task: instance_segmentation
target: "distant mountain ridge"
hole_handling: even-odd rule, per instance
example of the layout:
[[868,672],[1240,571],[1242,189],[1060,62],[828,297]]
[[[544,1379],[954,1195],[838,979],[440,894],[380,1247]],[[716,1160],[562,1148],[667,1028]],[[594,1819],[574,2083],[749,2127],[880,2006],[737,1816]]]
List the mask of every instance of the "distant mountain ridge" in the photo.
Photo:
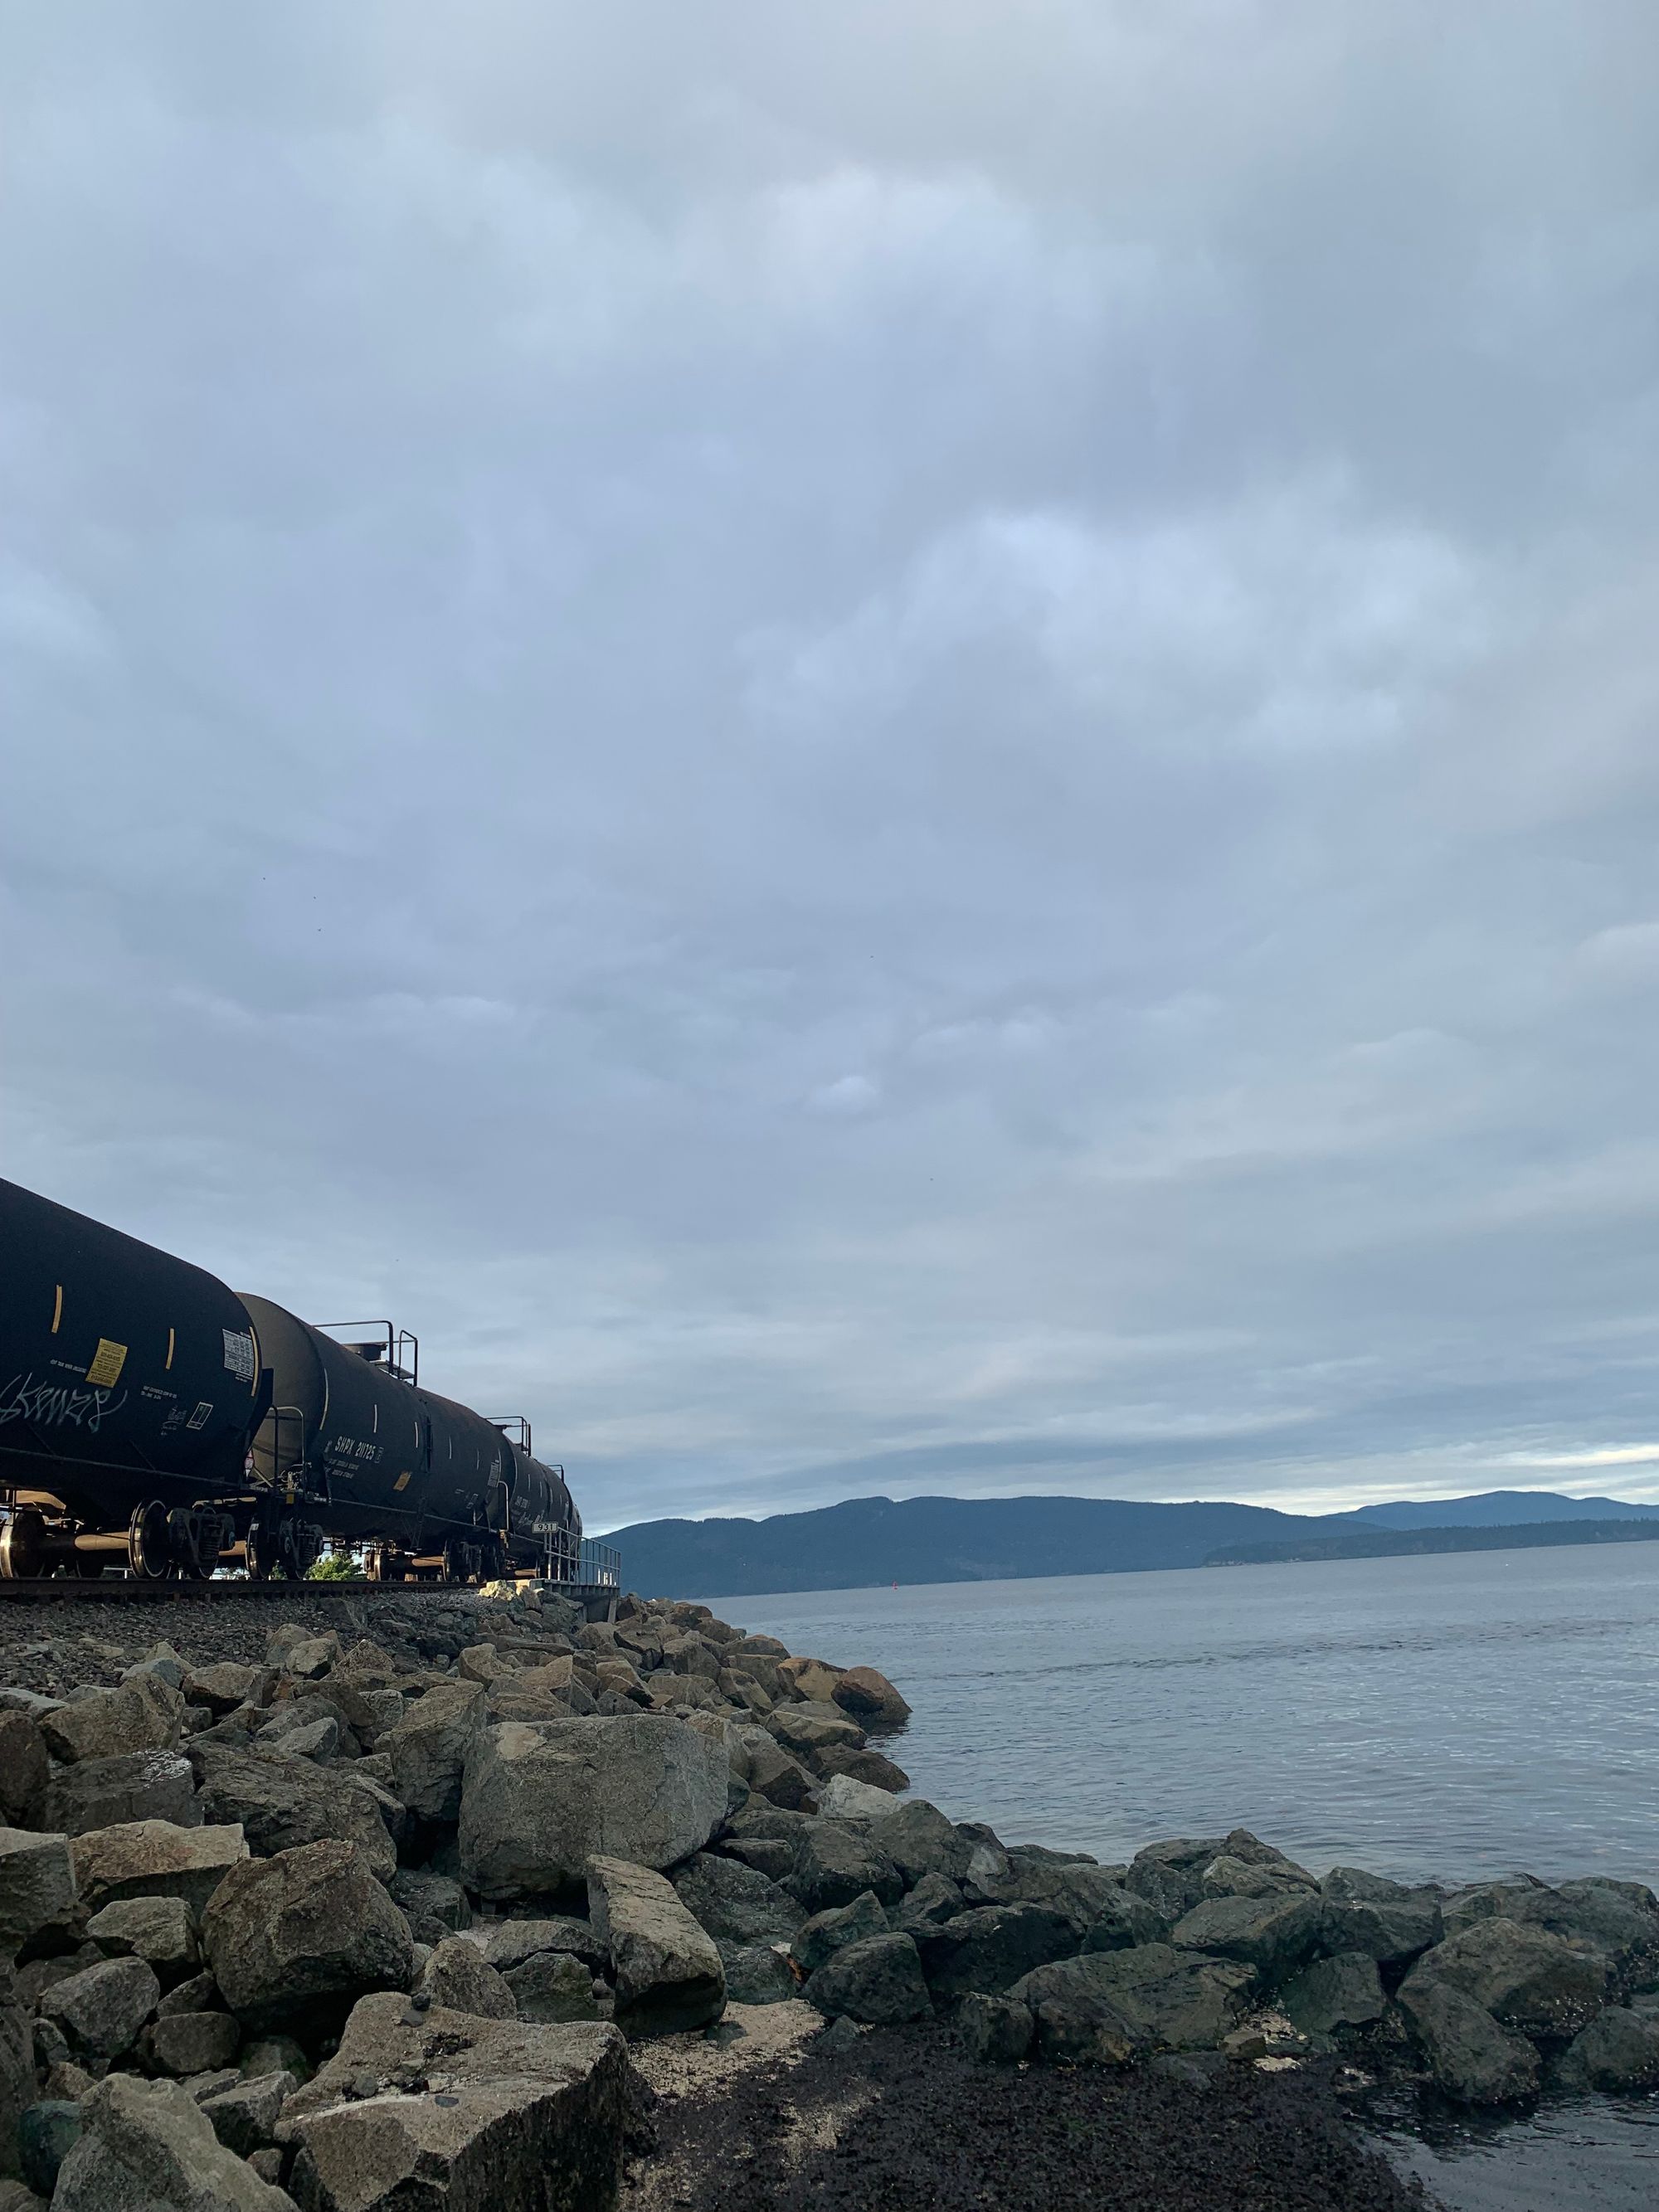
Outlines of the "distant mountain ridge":
[[[1396,1548],[1382,1541],[1390,1532],[1427,1531],[1409,1550],[1494,1548],[1502,1541],[1456,1540],[1449,1531],[1527,1527],[1526,1545],[1575,1540],[1547,1529],[1574,1522],[1659,1519],[1659,1509],[1604,1499],[1573,1500],[1556,1493],[1507,1492],[1462,1499],[1372,1507],[1333,1516],[1303,1516],[1225,1501],[1175,1504],[1055,1497],[985,1499],[868,1498],[762,1519],[657,1520],[608,1533],[605,1540],[622,1551],[624,1583],[645,1595],[727,1596],[804,1590],[1144,1571],[1204,1565],[1224,1552],[1239,1564],[1271,1558],[1368,1556]],[[1531,1510],[1528,1521],[1508,1517],[1510,1501]]]

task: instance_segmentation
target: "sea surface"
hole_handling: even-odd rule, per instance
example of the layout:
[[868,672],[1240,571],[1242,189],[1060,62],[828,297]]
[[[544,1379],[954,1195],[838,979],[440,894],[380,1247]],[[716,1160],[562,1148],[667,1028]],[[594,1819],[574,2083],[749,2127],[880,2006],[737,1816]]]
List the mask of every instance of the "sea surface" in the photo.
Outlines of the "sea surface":
[[[716,1613],[836,1663],[872,1663],[896,1682],[915,1709],[908,1730],[886,1745],[922,1794],[956,1818],[987,1820],[1005,1839],[1083,1850],[1109,1863],[1158,1838],[1247,1827],[1317,1870],[1347,1863],[1405,1880],[1463,1881],[1524,1870],[1549,1880],[1597,1872],[1659,1884],[1659,1542],[1608,1547],[712,1599]],[[1451,2212],[1637,2212],[1659,2205],[1659,2101],[1595,2099],[1545,2107],[1532,2119],[1468,2123],[1405,2108],[1382,2127],[1384,2147]]]

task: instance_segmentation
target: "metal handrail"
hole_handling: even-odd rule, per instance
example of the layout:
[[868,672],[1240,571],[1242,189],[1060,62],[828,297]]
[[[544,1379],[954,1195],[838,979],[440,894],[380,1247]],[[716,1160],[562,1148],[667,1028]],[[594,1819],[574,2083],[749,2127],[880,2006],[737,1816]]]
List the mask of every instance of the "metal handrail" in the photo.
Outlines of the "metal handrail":
[[616,1548],[584,1537],[579,1546],[577,1581],[588,1586],[619,1589],[621,1585],[621,1553]]

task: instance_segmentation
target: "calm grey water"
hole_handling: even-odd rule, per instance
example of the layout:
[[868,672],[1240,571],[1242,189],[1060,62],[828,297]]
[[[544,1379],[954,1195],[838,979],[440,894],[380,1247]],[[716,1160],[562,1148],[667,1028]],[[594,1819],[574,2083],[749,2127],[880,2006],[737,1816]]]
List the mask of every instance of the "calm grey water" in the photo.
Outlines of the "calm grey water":
[[789,1595],[713,1601],[716,1613],[838,1663],[870,1662],[893,1678],[915,1709],[910,1727],[892,1749],[921,1793],[957,1818],[987,1819],[1007,1840],[1037,1840],[1117,1860],[1158,1837],[1248,1827],[1318,1869],[1341,1861],[1407,1879],[1466,1879],[1524,1869],[1550,1879],[1595,1872],[1659,1881],[1659,1542],[1613,1547]]
[[[1659,1544],[714,1600],[716,1613],[831,1661],[872,1663],[895,1680],[915,1709],[909,1729],[890,1747],[922,1794],[959,1819],[987,1819],[1006,1840],[1036,1840],[1118,1860],[1162,1835],[1217,1833],[1242,1824],[1318,1869],[1340,1861],[1407,1879],[1466,1879],[1522,1869],[1550,1879],[1595,1871],[1659,1883]],[[1387,2137],[1391,2154],[1453,2212],[1634,2212],[1659,2203],[1659,2106],[1596,2099],[1508,2124],[1401,2125]]]

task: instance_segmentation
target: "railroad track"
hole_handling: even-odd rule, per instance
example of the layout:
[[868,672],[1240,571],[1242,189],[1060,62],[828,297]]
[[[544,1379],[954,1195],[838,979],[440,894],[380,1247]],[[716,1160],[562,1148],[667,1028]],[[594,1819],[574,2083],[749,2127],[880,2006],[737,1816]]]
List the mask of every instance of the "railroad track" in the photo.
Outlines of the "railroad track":
[[[0,1606],[7,1600],[54,1603],[222,1602],[248,1598],[264,1602],[344,1596],[369,1600],[478,1594],[477,1583],[434,1580],[383,1581],[356,1580],[307,1581],[194,1580],[45,1577],[0,1580]],[[562,1583],[547,1586],[587,1607],[613,1604],[620,1593],[615,1586]]]

